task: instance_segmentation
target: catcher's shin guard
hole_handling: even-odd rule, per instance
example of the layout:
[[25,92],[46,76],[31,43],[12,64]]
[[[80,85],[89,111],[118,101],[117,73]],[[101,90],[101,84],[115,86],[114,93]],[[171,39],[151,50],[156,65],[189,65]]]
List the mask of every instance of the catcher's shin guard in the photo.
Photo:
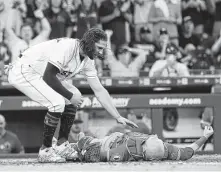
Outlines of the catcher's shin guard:
[[65,108],[63,113],[62,114],[60,121],[61,123],[59,132],[58,141],[59,143],[59,140],[63,139],[64,141],[68,140],[68,136],[71,128],[73,124],[75,117],[75,116],[77,109],[74,105],[70,104],[71,105],[65,105]]

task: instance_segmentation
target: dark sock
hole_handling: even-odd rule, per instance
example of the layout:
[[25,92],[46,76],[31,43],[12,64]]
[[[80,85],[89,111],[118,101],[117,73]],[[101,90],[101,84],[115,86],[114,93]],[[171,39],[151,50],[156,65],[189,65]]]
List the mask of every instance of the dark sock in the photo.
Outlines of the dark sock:
[[70,132],[70,130],[73,124],[75,117],[75,116],[77,109],[75,106],[71,105],[65,105],[65,109],[63,113],[62,113],[59,133],[57,145],[61,145],[63,143],[68,140],[68,136]]
[[53,146],[52,145],[52,141],[57,125],[59,122],[60,116],[61,118],[61,113],[53,112],[48,112],[45,117],[44,123],[43,140],[43,144],[42,148],[49,147]]

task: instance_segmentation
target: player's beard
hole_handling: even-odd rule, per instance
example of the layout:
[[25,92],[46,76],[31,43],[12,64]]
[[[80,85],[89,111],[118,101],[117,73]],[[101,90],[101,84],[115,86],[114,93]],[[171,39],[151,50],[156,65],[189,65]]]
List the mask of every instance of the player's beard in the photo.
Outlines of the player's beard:
[[104,58],[104,54],[101,54],[95,51],[97,50],[93,49],[92,50],[87,52],[88,57],[93,60],[93,59],[97,58],[101,60],[105,59]]
[[94,59],[95,51],[95,47],[91,48],[86,48],[86,50],[84,51],[87,56],[91,59],[93,60]]
[[97,59],[103,60],[104,58],[104,54],[96,53],[95,51],[94,56],[94,58],[99,58]]

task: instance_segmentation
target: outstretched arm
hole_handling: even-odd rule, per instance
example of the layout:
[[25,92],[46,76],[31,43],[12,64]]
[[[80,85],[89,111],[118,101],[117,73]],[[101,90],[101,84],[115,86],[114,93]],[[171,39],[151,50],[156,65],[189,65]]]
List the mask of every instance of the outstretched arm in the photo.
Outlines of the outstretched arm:
[[107,90],[103,87],[98,78],[99,77],[88,77],[87,79],[88,83],[92,89],[95,95],[103,107],[116,119],[118,123],[120,123],[124,125],[126,125],[126,124],[132,127],[137,127],[137,125],[130,121],[125,118],[122,117],[119,113],[114,105],[110,95],[109,94]]
[[195,142],[189,146],[189,147],[193,149],[195,153],[202,145],[203,145],[214,132],[212,126],[205,126],[204,131],[204,133],[202,137]]
[[165,143],[164,142],[166,152],[166,156],[165,158],[169,160],[187,160],[191,158],[194,154],[207,140],[213,133],[213,128],[211,126],[207,127],[209,126],[205,127],[203,136],[195,142],[192,144],[184,148],[178,148],[178,147],[171,144]]

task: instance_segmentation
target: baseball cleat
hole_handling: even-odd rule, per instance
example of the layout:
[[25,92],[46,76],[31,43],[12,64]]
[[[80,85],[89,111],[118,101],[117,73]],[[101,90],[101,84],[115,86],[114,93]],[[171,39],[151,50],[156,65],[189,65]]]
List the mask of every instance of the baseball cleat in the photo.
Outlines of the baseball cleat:
[[51,147],[47,148],[41,149],[40,148],[38,158],[38,162],[45,163],[61,163],[66,162],[65,158],[62,158],[60,155],[56,154],[55,149]]
[[67,141],[62,144],[58,146],[57,144],[54,148],[55,148],[56,155],[57,154],[63,158],[65,158],[67,160],[72,161],[77,159],[78,157],[78,151],[77,153],[75,144],[71,144]]

